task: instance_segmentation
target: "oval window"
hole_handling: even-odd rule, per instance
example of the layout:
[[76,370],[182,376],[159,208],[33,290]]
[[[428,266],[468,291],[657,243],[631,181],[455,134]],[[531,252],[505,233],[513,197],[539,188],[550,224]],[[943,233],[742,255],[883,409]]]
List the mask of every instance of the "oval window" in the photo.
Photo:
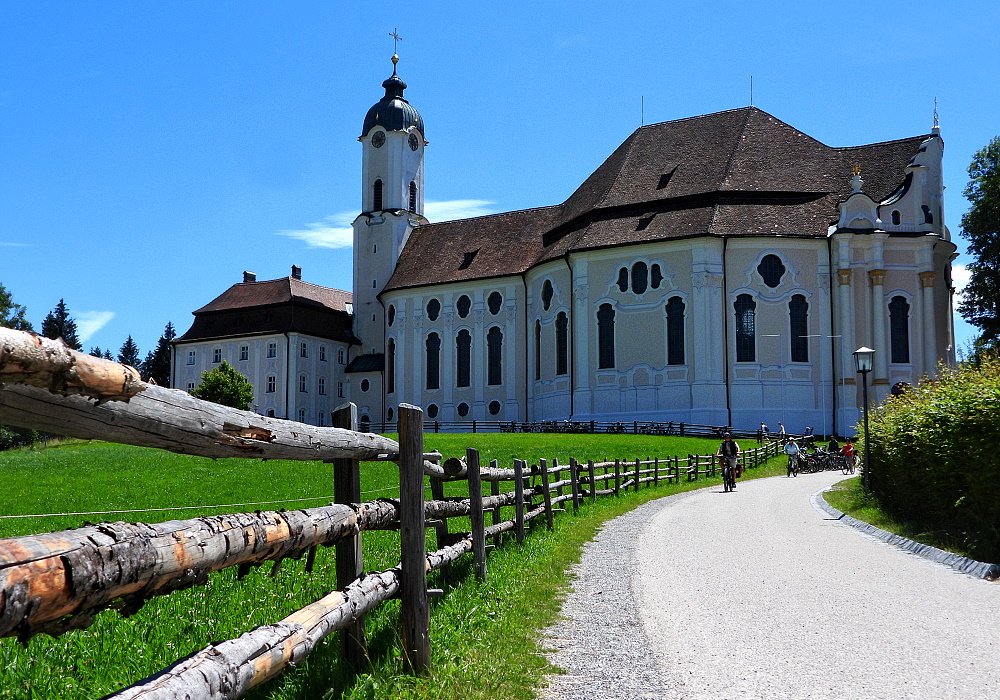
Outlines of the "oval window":
[[495,315],[499,313],[502,305],[503,299],[499,292],[493,292],[488,299],[488,306],[491,314]]
[[387,411],[387,417],[390,422],[394,419],[394,410],[390,407]]
[[458,405],[457,410],[459,417],[466,417],[469,412],[469,405],[463,402]]
[[635,294],[641,294],[646,291],[648,284],[648,268],[645,262],[640,262],[633,264],[631,275],[632,289]]
[[370,381],[367,379],[362,379],[360,383],[360,387],[362,392],[367,392],[370,388]]
[[541,296],[544,310],[549,310],[554,293],[552,284],[550,280],[546,280],[543,285]]
[[461,318],[467,317],[471,309],[471,299],[466,295],[462,295],[458,300],[456,305],[458,314]]
[[490,414],[495,416],[499,413],[501,409],[501,405],[499,401],[494,400],[489,404],[488,409]]
[[778,255],[770,254],[765,256],[758,265],[757,270],[766,285],[772,288],[777,287],[780,283],[786,269]]
[[438,416],[439,410],[438,406],[435,404],[430,404],[427,409],[427,414],[429,418],[435,418]]
[[440,301],[436,299],[433,299],[428,302],[427,307],[427,315],[430,321],[436,321],[440,313],[441,307]]

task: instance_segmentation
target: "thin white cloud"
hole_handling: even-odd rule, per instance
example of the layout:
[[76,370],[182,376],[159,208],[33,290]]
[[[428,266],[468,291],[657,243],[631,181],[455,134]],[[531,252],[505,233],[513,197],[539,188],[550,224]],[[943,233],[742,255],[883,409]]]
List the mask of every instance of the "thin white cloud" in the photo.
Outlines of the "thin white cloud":
[[14,242],[0,242],[0,247],[30,247],[30,244]]
[[[308,247],[338,249],[351,247],[353,242],[353,231],[352,224],[358,213],[353,211],[339,213],[326,217],[321,221],[306,224],[304,229],[278,231],[277,234],[305,242]],[[494,212],[491,206],[496,203],[490,201],[469,199],[467,200],[429,201],[425,202],[425,216],[430,221],[445,221],[486,215]]]
[[77,329],[79,338],[81,342],[85,342],[114,318],[115,313],[110,311],[87,311],[76,314]]

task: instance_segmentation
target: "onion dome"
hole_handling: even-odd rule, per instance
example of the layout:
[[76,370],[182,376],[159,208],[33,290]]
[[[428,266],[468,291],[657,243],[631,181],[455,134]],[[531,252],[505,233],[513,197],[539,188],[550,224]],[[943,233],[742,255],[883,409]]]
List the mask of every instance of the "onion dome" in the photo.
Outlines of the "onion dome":
[[369,109],[364,120],[362,137],[368,134],[374,125],[381,126],[388,131],[405,131],[412,126],[416,127],[422,136],[424,135],[424,126],[422,118],[415,108],[403,97],[403,92],[407,85],[398,76],[396,72],[396,65],[399,56],[393,55],[392,60],[394,67],[392,76],[382,83],[386,91],[385,96]]

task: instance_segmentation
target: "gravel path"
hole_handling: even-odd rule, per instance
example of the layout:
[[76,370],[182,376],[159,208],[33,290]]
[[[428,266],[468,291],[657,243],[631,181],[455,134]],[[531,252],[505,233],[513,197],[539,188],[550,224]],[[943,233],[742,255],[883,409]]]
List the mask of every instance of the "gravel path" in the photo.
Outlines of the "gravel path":
[[983,698],[1000,694],[1000,666],[996,636],[1000,585],[966,576],[871,539],[817,511],[809,502],[810,495],[844,476],[829,472],[790,479],[780,477],[743,482],[734,494],[723,494],[722,485],[653,501],[609,523],[585,549],[572,591],[562,609],[566,619],[550,629],[551,661],[568,673],[549,677],[550,686],[539,693],[550,700],[660,698],[708,699],[859,698]]

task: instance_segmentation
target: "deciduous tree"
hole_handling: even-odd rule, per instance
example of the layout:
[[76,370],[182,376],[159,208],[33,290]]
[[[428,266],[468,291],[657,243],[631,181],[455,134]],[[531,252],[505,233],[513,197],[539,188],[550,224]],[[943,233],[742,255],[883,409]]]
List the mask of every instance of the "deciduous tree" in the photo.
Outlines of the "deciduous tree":
[[0,326],[25,331],[33,331],[32,326],[26,317],[26,308],[14,302],[12,296],[4,286],[0,283]]
[[986,147],[976,153],[968,169],[970,180],[963,194],[971,203],[969,211],[962,217],[962,234],[969,242],[969,251],[975,261],[967,266],[972,276],[964,292],[964,299],[959,308],[960,313],[970,323],[980,328],[982,332],[982,340],[993,346],[1000,340],[1000,136],[992,139]]
[[248,380],[225,360],[215,368],[202,374],[200,386],[190,391],[191,396],[242,410],[248,409],[254,397],[253,386]]

